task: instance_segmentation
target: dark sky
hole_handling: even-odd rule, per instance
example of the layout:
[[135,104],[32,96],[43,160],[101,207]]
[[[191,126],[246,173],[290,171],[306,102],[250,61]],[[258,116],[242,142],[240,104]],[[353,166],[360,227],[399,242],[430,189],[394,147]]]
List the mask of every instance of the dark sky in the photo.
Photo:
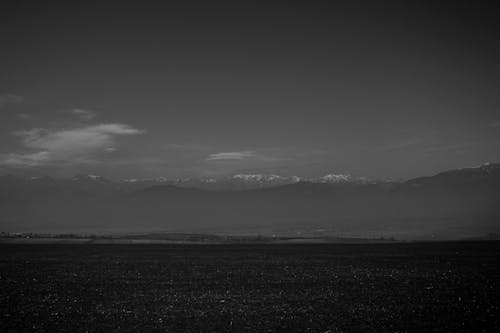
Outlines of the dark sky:
[[499,11],[477,1],[432,1],[302,2],[208,1],[154,2],[138,1],[133,6],[127,2],[41,2],[6,1],[0,12],[0,173],[20,173],[30,175],[70,176],[76,173],[95,173],[110,177],[211,176],[239,172],[279,173],[286,175],[313,176],[328,173],[347,173],[375,178],[386,177],[405,178],[500,160],[500,28]]

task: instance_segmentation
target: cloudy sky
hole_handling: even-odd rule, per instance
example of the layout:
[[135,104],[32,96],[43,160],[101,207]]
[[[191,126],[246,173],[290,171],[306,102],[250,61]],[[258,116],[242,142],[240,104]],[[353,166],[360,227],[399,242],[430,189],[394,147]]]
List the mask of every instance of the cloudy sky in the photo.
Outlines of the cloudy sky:
[[211,176],[239,172],[268,172],[309,176],[330,173],[349,173],[360,176],[406,178],[458,167],[471,166],[500,159],[500,59],[498,10],[475,1],[429,2],[352,2],[335,5],[311,1],[295,2],[234,2],[191,1],[151,5],[142,0],[132,4],[121,2],[54,2],[33,4],[12,1],[3,6],[0,15],[0,35],[2,42],[0,59],[0,174],[11,173],[34,175],[70,176],[76,173],[94,173],[113,178],[167,176]]

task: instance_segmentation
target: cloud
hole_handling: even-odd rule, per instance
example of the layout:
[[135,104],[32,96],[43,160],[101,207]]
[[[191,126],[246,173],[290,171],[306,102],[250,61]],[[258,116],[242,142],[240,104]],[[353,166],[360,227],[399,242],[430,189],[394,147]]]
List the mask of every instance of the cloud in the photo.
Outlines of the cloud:
[[19,113],[17,116],[22,119],[25,120],[31,120],[35,119],[35,116],[31,115],[32,114],[23,113]]
[[424,138],[418,137],[413,137],[415,138],[402,139],[398,141],[389,144],[383,147],[384,150],[393,150],[404,149],[418,145],[424,142]]
[[190,151],[206,151],[212,148],[209,147],[209,146],[197,143],[168,143],[163,145],[164,148],[169,150]]
[[69,112],[72,114],[76,116],[80,119],[84,121],[88,121],[96,117],[96,113],[94,111],[81,109],[76,108],[78,109],[73,109]]
[[0,108],[2,108],[10,104],[17,104],[21,103],[25,101],[25,98],[22,96],[14,94],[8,93],[4,93],[6,94],[0,94]]
[[42,165],[51,160],[51,156],[50,152],[44,151],[38,152],[29,154],[15,154],[17,153],[8,154],[4,156],[0,156],[0,164],[8,166],[21,166],[32,167]]
[[274,149],[248,150],[236,151],[213,153],[207,156],[194,167],[194,172],[206,176],[230,174],[237,172],[244,169],[261,170],[269,168],[278,168],[284,164],[289,165],[295,159],[282,149],[272,148]]
[[234,152],[223,152],[219,153],[211,154],[206,158],[207,161],[222,160],[242,160],[250,158],[256,157],[256,153],[253,151],[238,151]]
[[434,145],[426,147],[425,148],[420,151],[425,154],[430,153],[441,153],[444,151],[451,151],[460,152],[473,147],[476,144],[473,142],[466,142],[462,143],[449,145]]
[[117,135],[118,136],[138,135],[144,132],[128,125],[116,123],[110,124],[102,124],[72,129],[61,129],[57,130],[40,128],[36,128],[14,132],[14,135],[21,137],[24,147],[36,152],[16,153],[9,154],[0,159],[0,164],[23,166],[34,166],[50,164],[96,162],[94,155],[101,152],[110,152],[109,148],[114,146]]

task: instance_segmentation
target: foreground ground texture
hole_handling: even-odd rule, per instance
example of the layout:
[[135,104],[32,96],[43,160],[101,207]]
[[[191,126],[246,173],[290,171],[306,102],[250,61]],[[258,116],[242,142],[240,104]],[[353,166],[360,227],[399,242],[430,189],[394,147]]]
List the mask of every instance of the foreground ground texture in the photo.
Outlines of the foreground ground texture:
[[500,331],[500,242],[464,242],[361,245],[85,245],[0,245],[0,332],[57,332],[61,331],[84,332],[137,331],[178,332],[255,332],[420,331]]

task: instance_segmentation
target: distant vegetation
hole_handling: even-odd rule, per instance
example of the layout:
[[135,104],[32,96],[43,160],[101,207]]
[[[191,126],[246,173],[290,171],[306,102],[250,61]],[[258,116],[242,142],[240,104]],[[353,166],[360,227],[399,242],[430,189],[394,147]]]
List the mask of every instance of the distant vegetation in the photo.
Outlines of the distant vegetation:
[[182,233],[155,233],[135,234],[113,235],[75,234],[48,234],[26,233],[8,233],[2,232],[0,235],[0,242],[15,243],[20,241],[25,244],[32,240],[33,244],[41,240],[47,243],[60,243],[66,240],[79,240],[86,243],[128,243],[135,241],[139,243],[148,243],[147,241],[162,243],[196,243],[213,243],[217,244],[246,243],[367,243],[394,242],[397,240],[393,237],[383,237],[370,239],[366,238],[326,237],[295,237],[251,235],[226,235],[204,234]]

